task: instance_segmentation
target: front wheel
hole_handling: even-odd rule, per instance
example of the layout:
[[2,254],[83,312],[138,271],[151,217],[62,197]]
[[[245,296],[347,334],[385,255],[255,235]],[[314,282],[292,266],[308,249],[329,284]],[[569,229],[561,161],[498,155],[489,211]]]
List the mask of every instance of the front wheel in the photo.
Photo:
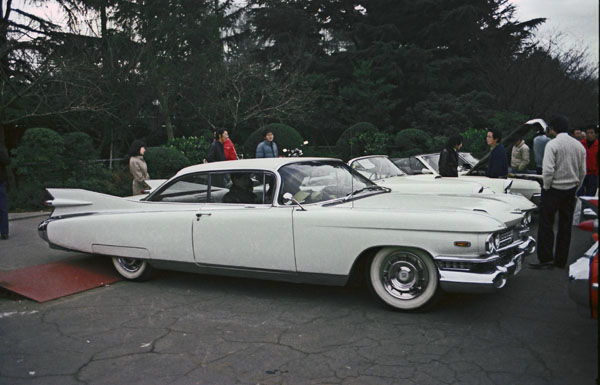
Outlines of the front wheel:
[[387,305],[399,310],[415,310],[433,302],[438,290],[438,273],[436,265],[428,254],[420,251],[411,251],[399,248],[386,247],[379,251],[372,259],[367,275],[370,286],[375,295]]
[[144,259],[140,259],[123,257],[113,257],[112,260],[115,267],[118,273],[124,278],[128,280],[138,281],[142,281],[148,279],[151,274],[152,268]]

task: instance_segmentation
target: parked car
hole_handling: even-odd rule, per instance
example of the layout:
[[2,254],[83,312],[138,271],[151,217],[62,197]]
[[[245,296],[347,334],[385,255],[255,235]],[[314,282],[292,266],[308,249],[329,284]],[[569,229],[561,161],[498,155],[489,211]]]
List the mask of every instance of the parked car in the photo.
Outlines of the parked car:
[[598,221],[597,217],[598,209],[598,197],[581,197],[583,211],[586,211],[587,216],[594,216],[596,219],[588,219],[581,222],[578,226],[582,229],[592,232],[595,243],[579,258],[569,266],[569,295],[585,313],[598,320],[598,297],[599,279],[598,274],[599,270],[598,241]]
[[432,303],[439,291],[493,291],[501,288],[520,271],[524,258],[535,250],[535,240],[529,236],[529,216],[501,201],[474,196],[447,195],[434,200],[417,194],[395,193],[370,181],[339,160],[322,158],[290,158],[253,159],[203,164],[184,168],[142,200],[123,198],[77,189],[46,189],[54,199],[46,202],[54,211],[38,228],[40,235],[51,247],[110,256],[118,273],[128,280],[143,280],[155,268],[270,279],[306,283],[343,285],[363,268],[370,289],[383,303],[396,309],[413,310]]
[[348,163],[351,168],[379,185],[386,186],[397,192],[414,193],[435,195],[432,199],[436,199],[440,195],[450,195],[481,194],[487,198],[502,200],[513,207],[530,213],[538,207],[532,202],[520,194],[510,194],[511,180],[505,180],[504,191],[498,193],[470,178],[424,178],[404,173],[390,158],[384,155],[373,155],[352,159]]
[[[539,206],[541,198],[541,186],[538,181],[516,178],[503,179],[501,178],[491,178],[484,176],[470,174],[474,170],[468,166],[469,162],[464,159],[470,159],[466,155],[459,158],[459,175],[458,179],[470,180],[481,184],[491,189],[496,192],[502,192],[506,190],[507,183],[511,183],[510,187],[510,191],[521,194],[534,203]],[[432,179],[436,177],[440,177],[438,169],[439,153],[433,153],[414,156],[409,158],[394,159],[394,163],[404,170],[409,169],[411,174],[415,177],[420,177],[426,179]]]

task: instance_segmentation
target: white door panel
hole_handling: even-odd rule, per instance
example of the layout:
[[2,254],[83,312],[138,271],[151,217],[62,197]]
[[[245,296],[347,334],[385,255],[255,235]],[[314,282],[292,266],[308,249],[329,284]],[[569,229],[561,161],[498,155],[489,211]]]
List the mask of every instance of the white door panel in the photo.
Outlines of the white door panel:
[[292,218],[292,207],[284,207],[231,205],[206,205],[197,212],[202,216],[194,219],[193,230],[193,244],[195,261],[200,264],[242,267],[286,271],[296,271],[293,241]]

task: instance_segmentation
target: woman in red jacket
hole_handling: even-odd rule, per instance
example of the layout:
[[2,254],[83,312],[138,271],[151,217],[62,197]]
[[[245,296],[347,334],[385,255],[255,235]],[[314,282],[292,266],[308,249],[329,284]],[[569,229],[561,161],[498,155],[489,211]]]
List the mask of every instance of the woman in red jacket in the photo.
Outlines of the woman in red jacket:
[[578,192],[577,196],[595,196],[598,185],[598,142],[596,130],[595,128],[588,128],[586,131],[586,138],[581,141],[586,150],[586,177],[585,177],[581,187]]

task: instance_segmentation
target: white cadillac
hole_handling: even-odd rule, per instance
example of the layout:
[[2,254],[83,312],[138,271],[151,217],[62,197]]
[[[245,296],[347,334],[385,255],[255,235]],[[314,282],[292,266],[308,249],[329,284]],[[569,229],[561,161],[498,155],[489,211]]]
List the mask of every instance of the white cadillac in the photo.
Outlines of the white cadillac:
[[[461,152],[459,159],[459,180],[466,180],[478,183],[491,189],[496,192],[501,192],[506,190],[506,184],[510,182],[510,190],[515,193],[521,194],[539,206],[541,199],[541,188],[540,179],[532,175],[529,177],[537,180],[524,179],[525,174],[519,174],[517,179],[516,174],[509,174],[515,177],[507,179],[499,178],[491,178],[481,175],[474,174],[473,169],[470,165],[472,161],[478,162],[470,153],[465,153]],[[428,154],[420,155],[394,160],[399,167],[406,167],[416,174],[411,176],[416,179],[420,179],[431,180],[435,178],[440,178],[438,167],[439,153]]]
[[429,176],[425,177],[418,175],[408,175],[387,156],[383,155],[371,155],[352,159],[348,163],[351,168],[379,185],[388,187],[397,192],[426,194],[438,196],[452,194],[452,195],[481,194],[489,195],[525,212],[529,215],[537,208],[536,204],[519,193],[515,194],[510,192],[514,181],[510,179],[496,179],[495,190],[483,185],[473,178],[446,178]]
[[181,170],[145,198],[123,198],[77,189],[47,189],[54,199],[46,203],[54,208],[50,217],[39,226],[40,235],[51,247],[110,256],[118,272],[127,280],[145,279],[152,268],[158,268],[309,283],[345,285],[351,276],[363,274],[376,297],[395,309],[412,310],[431,303],[441,289],[452,291],[491,291],[504,287],[507,281],[520,271],[524,258],[535,250],[535,240],[529,236],[529,217],[504,202],[484,196],[444,196],[439,199],[428,199],[416,194],[395,193],[370,181],[339,160],[320,158],[279,158],[275,159],[253,159],[196,165]]

